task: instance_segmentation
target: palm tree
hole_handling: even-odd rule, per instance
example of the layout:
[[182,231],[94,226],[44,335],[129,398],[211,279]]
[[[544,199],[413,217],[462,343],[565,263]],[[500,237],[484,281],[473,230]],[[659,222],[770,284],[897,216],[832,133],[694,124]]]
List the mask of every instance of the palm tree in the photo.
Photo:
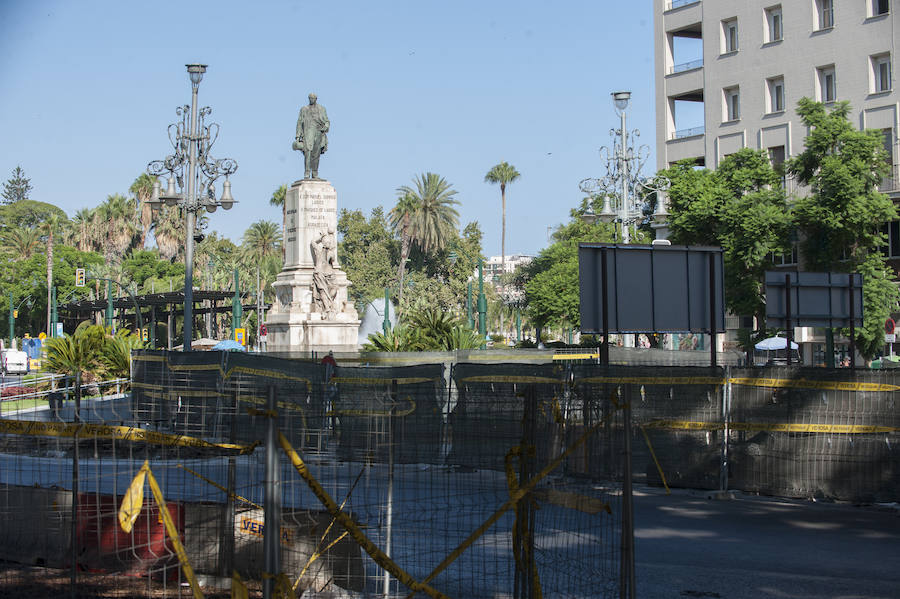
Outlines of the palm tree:
[[504,161],[491,168],[485,176],[485,182],[493,184],[499,184],[501,192],[502,214],[501,253],[501,272],[505,274],[505,223],[506,201],[505,193],[507,184],[514,182],[520,177],[520,173],[511,165]]
[[6,229],[0,239],[0,242],[5,249],[12,253],[14,261],[30,258],[33,253],[40,247],[41,243],[39,230],[35,227],[31,227],[13,226]]
[[105,233],[105,238],[103,244],[103,252],[108,262],[120,261],[125,252],[132,244],[133,240],[138,232],[138,226],[136,221],[137,213],[137,207],[135,201],[118,194],[112,194],[97,208],[96,214],[100,227]]
[[66,238],[67,243],[84,252],[91,251],[94,247],[93,243],[94,221],[94,210],[88,208],[84,208],[77,211],[73,217]]
[[186,224],[180,213],[180,207],[162,207],[156,213],[153,227],[154,235],[160,255],[165,259],[172,260],[178,256],[185,236]]
[[265,257],[279,253],[281,246],[282,239],[276,223],[264,220],[253,223],[245,232],[243,236],[242,251],[253,264],[259,264]]
[[149,201],[151,197],[153,188],[156,178],[151,176],[146,173],[142,173],[133,183],[129,190],[135,197],[140,209],[140,231],[139,248],[144,250],[147,236],[152,226],[153,218],[153,209]]
[[50,330],[51,326],[52,310],[51,292],[53,284],[53,266],[54,238],[56,233],[60,228],[63,222],[62,218],[57,214],[51,212],[39,226],[40,231],[46,235],[47,245],[47,337],[53,336],[53,332]]
[[[276,206],[280,206],[282,210],[282,238],[286,238],[286,197],[287,185],[282,183],[273,193],[269,201],[270,205]],[[282,261],[284,258],[285,247],[282,244]]]
[[403,194],[399,199],[397,204],[391,211],[389,215],[390,223],[395,233],[399,235],[401,239],[401,251],[397,277],[398,282],[400,289],[399,293],[402,300],[403,285],[406,263],[409,254],[412,237],[412,224],[414,216],[419,208],[419,202],[416,196],[409,194]]
[[444,248],[458,226],[458,213],[453,206],[460,203],[452,197],[457,193],[450,184],[437,174],[428,172],[414,179],[415,190],[408,186],[403,186],[397,189],[399,196],[411,195],[419,205],[413,216],[411,228],[413,241],[426,253]]
[[81,386],[83,372],[91,372],[100,367],[100,354],[102,347],[102,340],[98,342],[96,331],[96,327],[79,326],[73,335],[48,339],[46,343],[46,357],[44,361],[44,366],[48,371],[69,375],[75,377],[75,417],[76,421],[80,420],[80,412],[82,391]]

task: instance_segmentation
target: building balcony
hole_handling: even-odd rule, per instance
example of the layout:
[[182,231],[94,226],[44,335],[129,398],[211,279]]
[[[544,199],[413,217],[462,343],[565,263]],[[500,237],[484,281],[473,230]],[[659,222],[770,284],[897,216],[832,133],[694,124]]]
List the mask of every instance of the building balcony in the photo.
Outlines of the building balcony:
[[681,73],[683,72],[701,68],[703,65],[703,58],[696,60],[677,64],[669,68],[668,73],[670,75]]
[[[674,71],[666,76],[664,80],[665,92],[666,96],[673,99],[691,101],[703,101],[703,94],[704,74],[702,61],[696,61],[689,63],[685,63],[673,66],[672,69],[681,68],[684,70]],[[695,65],[697,66],[689,67],[683,65]]]
[[668,32],[680,32],[680,34],[698,38],[701,37],[702,7],[702,3],[698,0],[674,0],[666,6],[666,10],[663,14],[664,22],[664,30]]
[[679,130],[674,133],[672,138],[667,141],[665,147],[665,160],[667,165],[683,159],[701,159],[705,158],[705,135],[704,128],[699,127],[697,128]]

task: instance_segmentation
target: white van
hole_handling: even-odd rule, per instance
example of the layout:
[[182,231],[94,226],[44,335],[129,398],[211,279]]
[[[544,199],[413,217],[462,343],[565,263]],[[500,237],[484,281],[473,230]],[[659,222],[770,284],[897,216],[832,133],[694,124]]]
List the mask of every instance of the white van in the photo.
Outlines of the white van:
[[3,350],[0,356],[0,362],[2,362],[2,371],[4,375],[9,374],[27,374],[29,371],[29,362],[27,354],[23,351],[12,349]]

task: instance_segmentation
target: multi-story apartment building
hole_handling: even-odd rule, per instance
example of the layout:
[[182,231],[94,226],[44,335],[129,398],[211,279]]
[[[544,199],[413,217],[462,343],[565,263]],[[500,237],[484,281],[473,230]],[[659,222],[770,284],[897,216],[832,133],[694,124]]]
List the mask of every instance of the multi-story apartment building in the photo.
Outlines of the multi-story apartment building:
[[[892,175],[883,182],[882,190],[900,199],[898,128],[898,90],[892,68],[900,29],[900,0],[654,0],[656,74],[657,168],[664,168],[687,157],[714,169],[723,158],[743,147],[767,150],[774,163],[801,152],[807,131],[795,111],[798,99],[805,96],[827,103],[846,99],[851,105],[851,121],[858,127],[882,130],[892,165]],[[794,191],[792,181],[786,181],[788,191]]]
[[[879,188],[900,204],[900,103],[900,94],[894,73],[900,27],[900,0],[654,0],[657,138],[657,168],[665,168],[682,159],[694,159],[697,164],[715,169],[724,157],[744,147],[766,150],[775,165],[803,151],[807,129],[795,111],[799,99],[806,96],[828,104],[844,100],[850,103],[850,120],[856,127],[881,130],[892,171]],[[884,250],[895,270],[900,269],[900,221],[887,224],[888,243]],[[778,259],[778,265],[787,266],[798,262],[797,251]],[[789,176],[783,182],[788,193],[804,193]],[[799,331],[801,337],[813,334],[811,329]]]

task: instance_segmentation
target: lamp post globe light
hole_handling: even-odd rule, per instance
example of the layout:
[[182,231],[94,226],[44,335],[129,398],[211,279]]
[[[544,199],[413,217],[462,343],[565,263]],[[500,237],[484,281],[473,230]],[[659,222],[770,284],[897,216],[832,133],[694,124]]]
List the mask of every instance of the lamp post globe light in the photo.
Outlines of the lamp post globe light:
[[[193,316],[193,270],[194,242],[202,239],[200,232],[195,230],[198,212],[204,210],[212,214],[219,206],[228,211],[235,202],[231,192],[230,175],[237,171],[237,162],[231,158],[215,159],[209,153],[217,138],[221,127],[216,123],[206,123],[206,117],[212,113],[208,106],[198,110],[198,88],[208,65],[188,63],[187,68],[192,88],[191,106],[179,106],[175,111],[181,121],[168,125],[169,139],[175,151],[164,159],[149,162],[147,173],[156,178],[149,203],[157,209],[164,204],[170,207],[178,206],[184,211],[186,222],[183,345],[184,351],[191,351]],[[222,195],[216,200],[216,181],[223,177]],[[168,173],[166,189],[163,194],[158,177]]]
[[[663,178],[650,179],[641,176],[641,169],[649,157],[649,146],[643,145],[635,148],[632,140],[640,136],[640,132],[636,129],[629,132],[626,125],[626,112],[631,96],[630,91],[618,91],[611,94],[616,111],[620,117],[620,129],[611,129],[610,134],[613,138],[613,148],[602,147],[599,152],[606,162],[606,175],[599,178],[586,178],[579,183],[579,188],[589,196],[588,207],[582,218],[590,224],[598,219],[605,223],[618,222],[622,230],[620,241],[626,245],[631,242],[631,229],[643,216],[643,194],[654,191],[660,195],[656,212],[653,216],[659,223],[667,218],[664,199],[660,196],[669,186],[669,182]],[[595,214],[591,206],[591,200],[598,195],[603,196],[603,204],[600,214]]]

